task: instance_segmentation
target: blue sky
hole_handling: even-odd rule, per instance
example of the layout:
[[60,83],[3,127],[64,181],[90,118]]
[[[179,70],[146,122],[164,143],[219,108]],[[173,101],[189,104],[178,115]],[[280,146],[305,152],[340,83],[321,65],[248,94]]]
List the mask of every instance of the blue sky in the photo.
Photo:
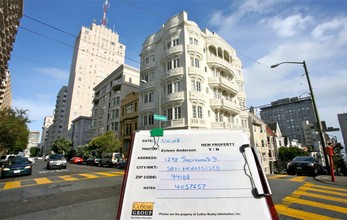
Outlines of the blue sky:
[[[337,114],[347,113],[347,64],[346,60],[347,42],[347,1],[341,0],[281,0],[239,0],[235,1],[227,0],[110,0],[110,6],[107,12],[108,26],[119,34],[121,43],[126,44],[126,64],[139,68],[141,46],[147,36],[158,31],[168,19],[184,10],[188,13],[188,18],[198,24],[201,29],[208,29],[215,32],[225,39],[237,52],[243,66],[248,107],[265,105],[282,98],[298,96],[308,96],[309,90],[302,65],[284,64],[274,69],[269,68],[273,64],[285,61],[306,62],[321,121],[325,120],[328,126],[339,127]],[[53,114],[57,94],[61,86],[68,84],[74,42],[82,26],[89,27],[94,19],[100,25],[103,13],[103,0],[24,0],[24,13],[17,35],[9,65],[12,76],[13,106],[30,110],[29,115],[32,122],[28,127],[32,130],[41,130],[44,117]],[[338,137],[342,143],[341,132],[329,133]]]

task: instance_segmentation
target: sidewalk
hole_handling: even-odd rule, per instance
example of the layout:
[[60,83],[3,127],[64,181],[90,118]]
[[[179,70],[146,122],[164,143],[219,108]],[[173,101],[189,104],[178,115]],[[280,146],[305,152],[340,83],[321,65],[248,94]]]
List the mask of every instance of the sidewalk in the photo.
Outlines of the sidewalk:
[[335,180],[336,181],[332,182],[332,179],[330,175],[320,175],[315,177],[315,180],[329,184],[335,185],[338,186],[346,187],[347,189],[347,176],[335,176]]

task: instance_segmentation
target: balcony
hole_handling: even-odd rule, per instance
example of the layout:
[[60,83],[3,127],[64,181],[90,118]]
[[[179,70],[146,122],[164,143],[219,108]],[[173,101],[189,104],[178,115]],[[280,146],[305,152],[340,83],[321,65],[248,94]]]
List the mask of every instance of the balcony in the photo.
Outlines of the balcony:
[[201,81],[204,82],[205,78],[205,73],[201,68],[193,67],[188,67],[188,75],[191,77],[196,77],[203,80]]
[[222,110],[227,111],[233,114],[238,114],[242,111],[241,110],[238,105],[230,101],[223,99],[210,99],[210,107],[214,110]]
[[158,105],[158,104],[154,102],[151,102],[147,103],[141,104],[139,112],[139,114],[142,112],[156,109]]
[[212,55],[208,55],[207,58],[207,64],[217,66],[215,67],[220,67],[228,71],[234,76],[236,75],[234,69],[233,64],[232,64],[228,62],[222,58]]
[[112,89],[115,91],[121,90],[120,89],[122,85],[122,80],[118,80],[113,82],[112,83]]
[[146,71],[152,69],[154,70],[156,67],[156,66],[155,62],[150,62],[146,64],[141,64],[141,66],[140,70],[142,71]]
[[189,93],[189,99],[190,101],[194,101],[202,104],[205,105],[206,103],[207,98],[204,93],[201,92],[191,91]]
[[193,127],[207,127],[206,124],[206,120],[198,118],[191,118],[190,121],[190,126]]
[[239,125],[228,122],[211,122],[211,128],[214,129],[241,129],[243,128]]
[[228,91],[229,92],[235,95],[238,93],[238,86],[234,83],[230,81],[225,78],[221,77],[209,77],[208,81],[210,86],[212,87],[216,87],[221,88]]
[[164,123],[164,127],[167,128],[178,128],[187,126],[185,124],[185,119],[183,118],[181,118],[179,119],[168,120],[168,121]]
[[188,43],[187,48],[188,53],[195,53],[199,56],[201,57],[203,56],[203,52],[202,48],[199,47],[199,46],[191,44],[189,44]]
[[183,102],[184,98],[184,93],[182,90],[181,92],[177,92],[169,94],[164,96],[163,94],[162,98],[162,102],[163,106],[165,104],[177,102]]
[[183,67],[179,67],[177,68],[176,68],[166,71],[167,74],[164,74],[162,80],[164,81],[178,76],[182,76],[183,75],[183,71],[184,71]]
[[164,52],[161,57],[161,62],[162,62],[169,56],[178,54],[183,52],[183,47],[182,45],[179,45],[171,47]]

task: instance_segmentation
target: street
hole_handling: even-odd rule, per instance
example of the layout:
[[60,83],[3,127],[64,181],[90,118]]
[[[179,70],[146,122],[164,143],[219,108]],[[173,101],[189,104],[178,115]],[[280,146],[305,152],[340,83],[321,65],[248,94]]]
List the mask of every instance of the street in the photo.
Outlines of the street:
[[[38,160],[34,162],[33,174],[30,176],[24,176],[13,178],[0,179],[0,219],[101,219],[115,219],[117,211],[124,170],[119,170],[115,168],[97,167],[82,165],[68,164],[67,170],[51,170],[47,171],[45,167],[46,161]],[[316,181],[313,177],[303,176],[275,175],[269,175],[268,179],[271,187],[273,200],[280,219],[347,219],[347,188],[340,187],[329,185]]]

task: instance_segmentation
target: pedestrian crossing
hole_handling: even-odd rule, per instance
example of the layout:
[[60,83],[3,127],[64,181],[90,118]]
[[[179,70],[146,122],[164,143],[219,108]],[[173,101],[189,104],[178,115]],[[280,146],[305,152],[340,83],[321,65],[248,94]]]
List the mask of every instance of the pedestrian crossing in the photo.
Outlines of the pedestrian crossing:
[[0,184],[0,191],[2,190],[6,190],[18,188],[31,186],[45,184],[57,183],[59,182],[74,181],[90,179],[101,178],[107,177],[122,176],[124,175],[124,171],[122,172],[103,172],[87,173],[68,175],[57,176],[47,177],[43,177],[31,179],[26,179],[14,181],[2,182]]
[[347,219],[347,188],[341,188],[337,187],[322,185],[318,185],[304,181],[307,177],[303,176],[293,177],[295,176],[281,175],[277,175],[273,176],[269,176],[268,179],[285,179],[289,181],[301,182],[305,183],[290,195],[284,198],[281,203],[275,205],[278,215],[287,218],[289,217],[297,219],[313,219],[326,220],[337,219]]

